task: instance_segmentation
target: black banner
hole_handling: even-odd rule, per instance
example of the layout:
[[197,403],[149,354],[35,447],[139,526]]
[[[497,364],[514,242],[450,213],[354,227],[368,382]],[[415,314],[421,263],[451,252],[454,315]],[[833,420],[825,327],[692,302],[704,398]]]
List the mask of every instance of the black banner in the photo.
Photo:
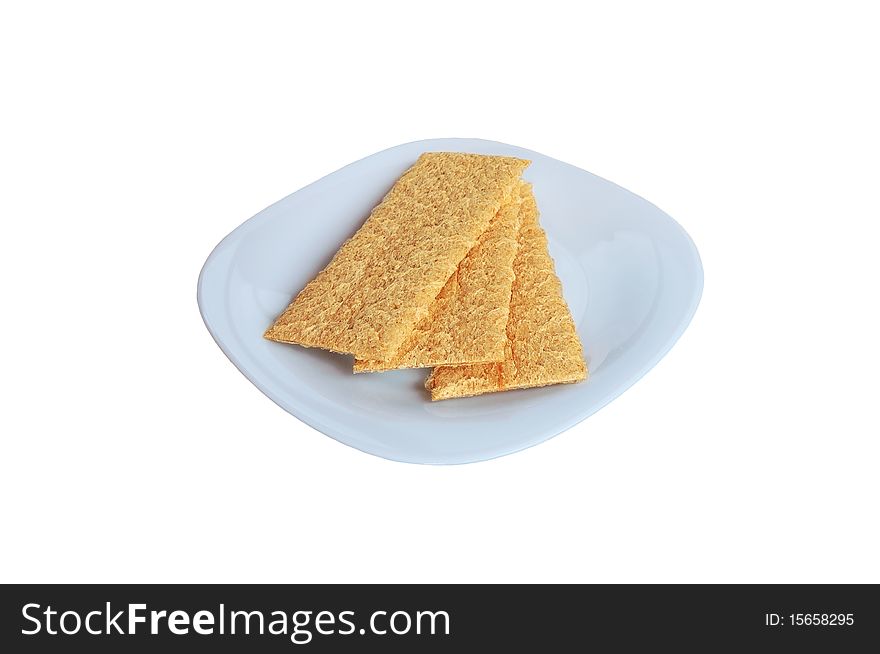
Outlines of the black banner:
[[210,652],[464,651],[484,646],[493,651],[562,651],[599,646],[604,651],[666,650],[703,652],[742,646],[750,651],[863,651],[880,643],[880,597],[877,586],[813,585],[626,585],[561,586],[539,585],[464,586],[454,585],[8,585],[2,587],[0,652],[125,652],[129,651]]

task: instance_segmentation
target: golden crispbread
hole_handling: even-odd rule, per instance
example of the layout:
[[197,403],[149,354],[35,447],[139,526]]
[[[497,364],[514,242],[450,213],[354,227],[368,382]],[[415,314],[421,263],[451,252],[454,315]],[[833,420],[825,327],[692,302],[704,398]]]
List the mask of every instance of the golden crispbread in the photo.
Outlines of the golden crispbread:
[[442,365],[504,361],[506,332],[512,283],[514,279],[513,262],[518,245],[522,196],[518,190],[501,208],[477,243],[459,265],[430,307],[427,315],[406,338],[397,354],[390,359],[382,361],[356,359],[354,372],[371,372],[403,368],[431,367]]
[[425,153],[395,184],[357,233],[342,246],[328,265],[298,295],[265,333],[266,339],[353,354],[359,359],[384,360],[393,357],[416,324],[427,315],[428,308],[515,188],[519,177],[529,162],[518,158],[455,153]]
[[562,294],[561,284],[555,273],[553,261],[549,254],[546,236],[538,221],[537,206],[530,189],[521,209],[522,223],[519,235],[519,247],[514,262],[515,278],[511,294],[505,360],[501,363],[459,366],[441,366],[434,369],[426,382],[426,387],[431,393],[432,400],[471,396],[498,391],[580,381],[586,378],[587,372],[582,348],[571,314]]

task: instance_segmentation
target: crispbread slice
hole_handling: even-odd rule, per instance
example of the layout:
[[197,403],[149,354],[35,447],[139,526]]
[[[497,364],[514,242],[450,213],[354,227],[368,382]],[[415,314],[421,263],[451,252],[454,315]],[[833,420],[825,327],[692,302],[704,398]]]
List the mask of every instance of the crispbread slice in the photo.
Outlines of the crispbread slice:
[[[440,365],[504,361],[506,332],[512,283],[514,278],[513,261],[517,249],[523,196],[518,190],[508,203],[504,204],[477,243],[459,265],[430,307],[427,315],[406,338],[395,356],[386,360],[355,360],[354,372],[371,372],[403,368],[430,367]],[[522,189],[528,186],[521,182]]]
[[358,232],[342,246],[329,264],[298,295],[265,333],[267,339],[353,354],[362,359],[385,359],[393,356],[414,326],[425,316],[431,303],[514,189],[519,177],[529,162],[518,158],[455,153],[425,153],[395,184]]
[[530,189],[522,207],[522,224],[519,235],[519,248],[513,263],[515,276],[511,294],[505,360],[501,363],[459,366],[441,366],[434,369],[425,384],[433,400],[463,397],[498,391],[580,381],[586,378],[587,372],[581,344],[548,250],[546,236],[538,221],[537,206]]

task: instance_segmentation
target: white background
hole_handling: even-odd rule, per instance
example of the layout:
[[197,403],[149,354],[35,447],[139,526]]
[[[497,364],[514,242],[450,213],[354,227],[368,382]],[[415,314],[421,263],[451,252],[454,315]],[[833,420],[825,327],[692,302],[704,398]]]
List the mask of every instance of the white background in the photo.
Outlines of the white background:
[[[121,582],[546,581],[631,582],[880,582],[878,379],[880,375],[878,292],[880,156],[877,23],[863,3],[662,3],[450,2],[438,3],[6,3],[0,15],[0,154],[2,411],[0,580]],[[359,453],[308,428],[270,402],[227,361],[202,325],[195,299],[197,273],[216,241],[264,206],[351,161],[408,140],[448,136],[479,137],[521,145],[584,168],[650,199],[686,227],[701,251],[706,274],[703,302],[688,332],[663,362],[623,396],[576,428],[532,450],[482,464],[438,468],[397,464]]]

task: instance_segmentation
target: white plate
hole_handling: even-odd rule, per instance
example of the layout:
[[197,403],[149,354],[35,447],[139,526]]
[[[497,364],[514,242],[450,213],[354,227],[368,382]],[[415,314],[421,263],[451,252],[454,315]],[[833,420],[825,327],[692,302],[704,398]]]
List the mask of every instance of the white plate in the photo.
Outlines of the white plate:
[[[519,147],[477,139],[431,139],[397,146],[351,164],[271,205],[230,233],[209,256],[199,278],[198,301],[205,324],[222,350],[247,378],[282,408],[328,436],[366,452],[398,461],[425,463],[466,463],[505,455],[542,442],[581,421],[624,392],[659,361],[685,330],[699,303],[703,278],[698,252],[689,237],[674,220],[647,201],[584,170]],[[523,177],[532,183],[554,260],[585,350],[591,377],[584,383],[500,393],[432,403],[423,387],[426,369],[352,375],[350,357],[263,340],[263,331],[303,286],[327,263],[343,241],[355,231],[396,180],[425,151],[453,151],[516,156],[533,161]]]

